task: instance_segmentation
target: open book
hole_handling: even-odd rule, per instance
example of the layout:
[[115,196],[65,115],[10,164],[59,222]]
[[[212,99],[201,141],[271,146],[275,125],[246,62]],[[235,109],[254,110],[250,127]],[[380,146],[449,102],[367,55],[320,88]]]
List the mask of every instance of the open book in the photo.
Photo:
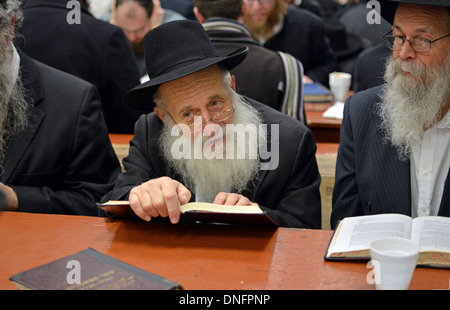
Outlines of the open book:
[[372,241],[387,237],[397,237],[406,238],[411,240],[420,246],[420,254],[417,265],[445,268],[450,268],[450,218],[434,216],[426,216],[413,219],[405,215],[397,214],[380,214],[376,215],[361,216],[344,218],[338,225],[335,231],[325,254],[325,260],[347,260],[370,259],[369,247]]
[[[223,205],[201,202],[192,202],[180,206],[181,217],[190,218],[194,220],[209,223],[234,224],[249,225],[278,226],[274,220],[264,211],[258,206],[239,206]],[[121,211],[117,212],[118,209],[123,208],[130,208],[128,201],[118,201],[112,200],[104,203],[97,204],[98,207],[106,211],[116,214],[123,214]]]

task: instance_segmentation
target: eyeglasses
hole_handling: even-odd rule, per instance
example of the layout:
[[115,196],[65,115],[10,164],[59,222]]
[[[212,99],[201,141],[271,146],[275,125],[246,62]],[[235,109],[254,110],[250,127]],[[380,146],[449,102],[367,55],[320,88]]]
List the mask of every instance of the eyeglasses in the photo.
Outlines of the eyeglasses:
[[383,39],[387,47],[393,51],[397,51],[401,50],[405,42],[408,41],[410,45],[413,50],[418,53],[427,53],[431,48],[431,44],[444,38],[450,36],[450,34],[448,34],[432,41],[422,37],[418,36],[411,37],[409,40],[404,36],[395,36],[390,33],[384,36]]
[[269,4],[273,2],[273,0],[246,0],[246,1],[248,5],[252,5],[257,2],[261,5],[265,5]]
[[[213,118],[208,119],[204,121],[201,120],[201,116],[194,116],[192,121],[181,121],[181,124],[187,125],[188,126],[191,133],[196,132],[202,130],[203,125],[207,124],[208,122],[212,121],[215,123],[219,123],[225,121],[229,119],[233,116],[235,110],[234,108],[230,108],[220,112],[210,112],[210,114],[212,114],[217,113],[211,117]],[[170,114],[167,112],[174,122],[176,123]]]

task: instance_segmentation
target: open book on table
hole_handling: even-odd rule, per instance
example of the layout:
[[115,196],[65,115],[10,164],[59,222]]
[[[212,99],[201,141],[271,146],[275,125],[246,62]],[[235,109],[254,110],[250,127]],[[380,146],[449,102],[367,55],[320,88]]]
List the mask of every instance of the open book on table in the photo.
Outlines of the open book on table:
[[365,260],[370,259],[369,249],[371,242],[382,238],[391,237],[399,237],[406,238],[411,240],[420,246],[420,254],[417,264],[423,266],[446,268],[450,268],[450,218],[445,217],[431,216],[418,217],[414,219],[405,215],[397,214],[381,214],[374,215],[351,217],[345,218],[340,221],[334,233],[324,257],[327,260]]
[[[267,213],[257,206],[239,206],[223,205],[201,202],[192,202],[180,206],[181,217],[190,218],[194,220],[209,223],[234,224],[245,225],[278,226],[276,223]],[[97,206],[102,209],[114,213],[121,208],[130,208],[129,201],[122,201],[112,200],[98,205]]]

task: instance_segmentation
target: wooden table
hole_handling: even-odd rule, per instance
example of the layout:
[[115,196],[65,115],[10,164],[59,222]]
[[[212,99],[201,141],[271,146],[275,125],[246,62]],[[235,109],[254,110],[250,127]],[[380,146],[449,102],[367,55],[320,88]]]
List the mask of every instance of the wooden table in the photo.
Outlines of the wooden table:
[[305,103],[305,109],[306,115],[307,125],[311,130],[317,142],[324,143],[339,143],[340,139],[340,127],[343,120],[337,119],[327,118],[323,117],[323,114],[326,109],[332,105],[331,101],[330,103]]
[[[374,285],[367,284],[366,277],[369,271],[365,262],[325,262],[323,256],[333,232],[329,230],[307,230],[282,228],[274,229],[232,226],[195,224],[179,224],[175,225],[165,222],[154,222],[146,223],[140,220],[115,220],[94,217],[0,212],[0,290],[16,290],[15,285],[8,279],[12,275],[91,247],[101,252],[140,268],[157,274],[182,284],[185,290],[370,290],[374,290]],[[450,270],[425,268],[416,268],[410,289],[449,289]]]

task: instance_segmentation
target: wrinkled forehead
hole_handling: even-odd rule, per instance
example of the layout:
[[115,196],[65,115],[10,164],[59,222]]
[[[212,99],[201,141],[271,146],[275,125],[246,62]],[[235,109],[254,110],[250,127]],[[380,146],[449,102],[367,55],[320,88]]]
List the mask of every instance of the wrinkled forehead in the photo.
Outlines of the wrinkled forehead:
[[449,12],[445,7],[433,6],[410,4],[402,3],[397,8],[394,21],[394,28],[401,29],[408,27],[409,29],[413,28],[416,32],[420,32],[441,35],[448,33],[448,29],[450,21]]

